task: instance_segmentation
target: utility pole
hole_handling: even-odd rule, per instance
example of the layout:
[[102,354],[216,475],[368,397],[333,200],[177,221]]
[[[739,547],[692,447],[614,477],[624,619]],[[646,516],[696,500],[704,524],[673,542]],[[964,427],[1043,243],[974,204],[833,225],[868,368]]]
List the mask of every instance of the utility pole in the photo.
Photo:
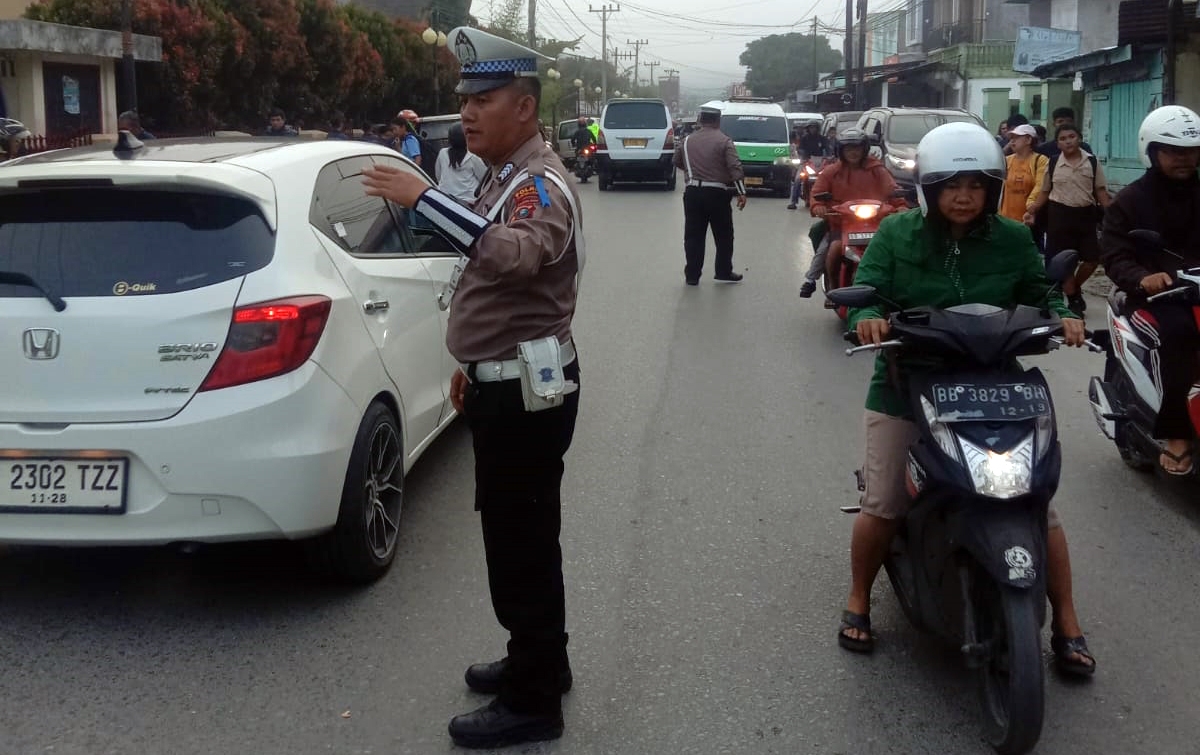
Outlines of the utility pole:
[[[629,52],[619,52],[615,46],[612,52],[614,66],[618,66],[619,61],[626,61],[632,59],[636,60],[636,54]],[[636,67],[636,63],[634,69],[633,85],[636,89],[637,84]],[[628,92],[633,96],[634,92]]]
[[610,14],[620,11],[619,4],[611,5],[607,3],[599,8],[592,8],[589,3],[589,12],[600,14],[602,19],[602,51],[601,96],[601,102],[607,101],[607,69],[608,65],[607,58],[608,49],[607,42],[607,19]]
[[1171,105],[1176,104],[1176,81],[1177,77],[1178,37],[1176,30],[1182,27],[1184,20],[1181,16],[1182,5],[1180,0],[1172,0],[1168,3],[1166,24],[1167,34],[1167,42],[1165,51],[1162,99],[1163,105]]
[[[814,16],[812,23],[812,55],[813,83],[812,88],[815,92],[819,84],[819,75],[817,69],[817,35],[818,19]],[[815,103],[815,94],[814,101]]]
[[858,0],[859,43],[857,52],[858,56],[858,74],[856,82],[855,99],[855,109],[865,109],[865,69],[867,0]]
[[[853,34],[854,0],[846,0],[845,17],[846,27],[844,45],[844,73],[845,87],[848,94],[851,90],[851,86],[853,79],[852,73],[854,68],[853,45]],[[858,102],[853,102],[854,108],[858,109]]]
[[640,47],[649,43],[648,40],[641,39],[637,40],[627,40],[627,44],[635,46],[633,55],[634,63],[634,70],[635,74],[634,87],[636,88],[638,84],[639,59]]
[[528,20],[527,25],[528,47],[532,49],[536,49],[536,39],[535,35],[536,23],[536,0],[528,0]]
[[656,84],[656,80],[654,76],[655,69],[659,66],[662,65],[661,61],[649,61],[643,65],[645,65],[650,68],[650,78],[649,85],[653,88]]
[[136,77],[132,28],[132,0],[122,0],[121,11],[122,39],[122,82],[125,93],[125,103],[122,110],[137,110]]

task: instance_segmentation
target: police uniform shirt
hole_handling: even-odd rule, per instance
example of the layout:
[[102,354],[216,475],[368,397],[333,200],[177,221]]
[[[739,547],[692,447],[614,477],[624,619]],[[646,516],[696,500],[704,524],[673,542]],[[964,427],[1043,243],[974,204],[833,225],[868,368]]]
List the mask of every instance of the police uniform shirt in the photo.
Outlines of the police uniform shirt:
[[742,186],[744,172],[733,140],[717,128],[705,126],[693,132],[686,137],[680,150],[674,157],[675,166],[686,171],[690,168],[689,180],[720,183],[730,186],[736,185],[739,194],[744,193]]
[[[555,335],[562,344],[571,337],[571,322],[576,303],[576,275],[579,269],[571,207],[559,186],[546,177],[547,168],[561,177],[568,173],[559,159],[537,133],[515,150],[508,160],[493,166],[482,187],[472,212],[435,189],[425,190],[415,208],[450,236],[456,246],[470,258],[459,281],[450,309],[446,343],[450,352],[461,363],[516,358],[518,342]],[[508,190],[510,180],[520,180],[493,222],[485,218]],[[578,208],[580,202],[572,182],[565,182]],[[520,172],[527,171],[527,178],[518,179]]]

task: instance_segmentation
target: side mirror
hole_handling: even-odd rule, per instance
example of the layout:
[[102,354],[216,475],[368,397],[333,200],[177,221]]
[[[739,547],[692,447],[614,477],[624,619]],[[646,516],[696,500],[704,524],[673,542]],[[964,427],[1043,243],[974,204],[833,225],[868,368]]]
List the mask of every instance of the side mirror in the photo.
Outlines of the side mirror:
[[875,287],[867,285],[853,285],[847,287],[839,288],[826,292],[826,298],[838,305],[853,308],[859,308],[869,306],[879,301]]
[[876,133],[871,133],[873,134],[868,135],[868,139],[869,143],[873,146],[879,146],[882,140],[880,135]]
[[1164,244],[1162,236],[1156,231],[1145,229],[1136,229],[1127,233],[1128,237],[1139,243],[1149,247],[1162,248]]
[[818,201],[825,202],[831,201],[833,198],[832,192],[822,192],[817,194],[812,195],[812,198]]
[[1058,253],[1049,261],[1046,271],[1047,277],[1058,287],[1075,273],[1079,257],[1078,251],[1068,249]]

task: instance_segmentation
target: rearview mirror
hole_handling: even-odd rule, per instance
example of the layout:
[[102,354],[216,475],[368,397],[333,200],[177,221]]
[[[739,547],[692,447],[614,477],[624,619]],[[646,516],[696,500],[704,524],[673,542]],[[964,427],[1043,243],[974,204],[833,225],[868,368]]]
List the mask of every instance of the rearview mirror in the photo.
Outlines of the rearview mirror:
[[812,198],[818,201],[827,202],[833,199],[833,196],[831,192],[823,192],[812,195]]
[[876,288],[868,285],[853,285],[846,287],[840,288],[825,292],[826,298],[838,305],[853,308],[859,308],[872,305],[878,300]]
[[1135,241],[1150,247],[1159,248],[1163,247],[1163,238],[1158,232],[1147,229],[1136,229],[1128,232],[1127,236]]
[[1060,285],[1075,274],[1079,256],[1077,251],[1068,249],[1058,253],[1049,261],[1046,271],[1047,278],[1056,284]]

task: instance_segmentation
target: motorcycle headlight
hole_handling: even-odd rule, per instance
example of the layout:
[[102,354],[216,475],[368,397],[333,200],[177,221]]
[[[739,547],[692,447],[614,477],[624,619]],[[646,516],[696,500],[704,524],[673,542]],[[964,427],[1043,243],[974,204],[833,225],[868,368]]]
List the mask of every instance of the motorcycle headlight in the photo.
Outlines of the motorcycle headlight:
[[898,158],[888,153],[885,157],[889,164],[894,168],[909,171],[915,169],[916,163],[913,159]]
[[879,206],[875,205],[859,205],[855,204],[850,206],[850,210],[858,219],[867,220],[873,218],[879,213]]
[[1034,432],[1010,450],[1002,453],[981,448],[960,437],[958,443],[962,451],[962,457],[972,478],[977,493],[993,498],[1008,499],[1027,494],[1031,488],[1034,447]]
[[794,166],[799,166],[802,162],[803,161],[799,158],[790,158],[790,163]]
[[815,177],[818,173],[816,169],[814,169],[812,165],[806,165],[805,170],[808,176]]
[[777,165],[782,165],[789,166],[793,165],[793,158],[786,156],[775,157],[774,164]]

